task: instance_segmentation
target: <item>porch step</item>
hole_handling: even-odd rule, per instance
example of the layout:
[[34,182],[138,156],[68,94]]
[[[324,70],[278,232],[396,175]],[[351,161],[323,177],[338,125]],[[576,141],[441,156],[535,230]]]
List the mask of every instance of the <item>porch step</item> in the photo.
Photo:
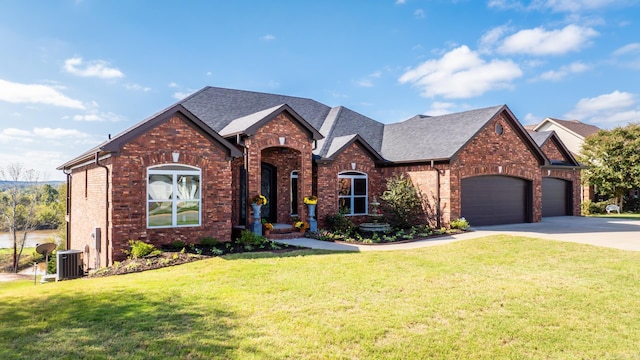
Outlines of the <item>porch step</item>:
[[267,238],[275,240],[292,239],[297,238],[304,237],[304,234],[298,231],[293,225],[289,224],[276,223],[271,231],[269,235],[266,236]]

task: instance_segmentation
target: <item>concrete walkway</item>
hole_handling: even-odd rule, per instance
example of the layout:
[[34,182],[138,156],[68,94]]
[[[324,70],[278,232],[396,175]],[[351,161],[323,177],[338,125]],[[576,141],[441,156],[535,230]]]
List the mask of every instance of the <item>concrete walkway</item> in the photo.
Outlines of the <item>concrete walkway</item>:
[[280,243],[318,249],[337,251],[383,251],[412,249],[445,244],[458,241],[499,234],[506,234],[587,244],[624,250],[640,251],[640,221],[611,218],[581,217],[564,216],[544,218],[542,222],[478,227],[472,228],[473,231],[460,234],[433,238],[425,240],[403,243],[372,245],[364,245],[326,242],[307,238],[301,238],[286,240],[276,240]]

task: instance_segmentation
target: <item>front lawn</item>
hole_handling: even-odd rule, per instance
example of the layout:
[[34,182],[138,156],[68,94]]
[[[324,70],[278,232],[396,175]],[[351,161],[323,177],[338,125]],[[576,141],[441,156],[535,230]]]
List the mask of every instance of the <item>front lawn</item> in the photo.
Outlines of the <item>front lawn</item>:
[[90,358],[95,359],[207,359],[216,358],[239,359],[371,359],[478,358],[629,359],[639,357],[640,329],[640,253],[576,244],[509,236],[496,236],[415,250],[354,253],[334,253],[306,250],[278,254],[264,253],[228,255],[169,268],[121,276],[75,280],[39,285],[0,283],[0,359]]
[[640,214],[638,213],[620,213],[622,214],[614,213],[613,212],[609,214],[604,214],[588,215],[594,217],[614,218],[618,218],[636,220],[640,220]]

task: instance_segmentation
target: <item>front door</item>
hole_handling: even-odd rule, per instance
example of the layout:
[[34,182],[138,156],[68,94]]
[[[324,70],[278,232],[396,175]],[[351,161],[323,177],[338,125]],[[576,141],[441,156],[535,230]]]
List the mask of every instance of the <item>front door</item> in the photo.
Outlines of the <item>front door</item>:
[[277,176],[277,170],[275,166],[265,163],[261,163],[261,194],[265,196],[268,201],[267,205],[262,207],[262,212],[261,217],[272,223],[277,222]]

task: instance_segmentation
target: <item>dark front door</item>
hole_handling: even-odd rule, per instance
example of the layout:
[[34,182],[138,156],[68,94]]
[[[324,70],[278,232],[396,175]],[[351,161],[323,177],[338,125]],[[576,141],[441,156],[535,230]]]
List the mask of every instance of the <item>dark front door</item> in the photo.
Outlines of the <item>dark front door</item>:
[[462,179],[461,184],[462,191],[461,198],[461,215],[467,219],[472,226],[490,225],[531,222],[531,186],[529,181],[513,177],[503,176],[478,176]]
[[262,163],[261,168],[261,194],[265,196],[268,200],[267,205],[262,207],[262,212],[261,216],[268,221],[273,223],[277,222],[277,187],[276,180],[277,170],[275,166],[266,163]]

